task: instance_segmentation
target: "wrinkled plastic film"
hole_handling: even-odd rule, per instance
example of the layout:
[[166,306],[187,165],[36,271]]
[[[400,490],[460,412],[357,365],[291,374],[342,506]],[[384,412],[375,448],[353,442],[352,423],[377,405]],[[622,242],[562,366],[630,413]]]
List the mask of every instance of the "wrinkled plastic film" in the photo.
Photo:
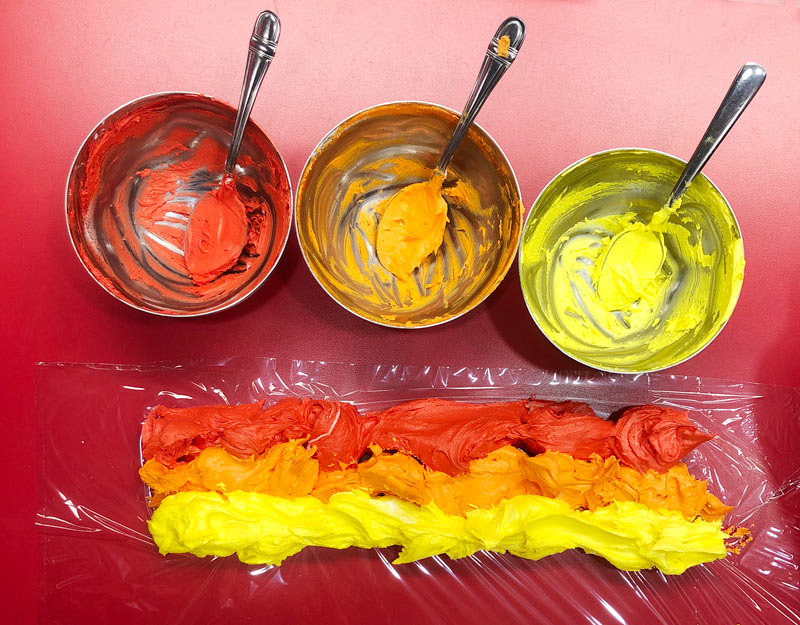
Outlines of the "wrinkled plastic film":
[[[327,623],[483,623],[490,621],[553,623],[800,623],[800,389],[668,375],[555,374],[536,370],[387,366],[239,358],[216,363],[132,365],[46,364],[37,367],[37,413],[40,444],[38,527],[41,571],[39,617],[41,623],[142,622],[151,617],[170,623],[197,623],[212,618],[214,623],[287,623],[312,620]],[[724,523],[750,527],[754,540],[739,553],[672,577],[656,571],[624,572],[596,557],[574,550],[535,561],[483,552],[456,561],[443,556],[397,566],[391,565],[397,548],[375,550],[307,548],[278,567],[244,565],[234,557],[200,559],[190,555],[160,556],[147,530],[146,490],[139,478],[141,424],[148,411],[157,404],[177,407],[305,396],[353,402],[362,410],[377,410],[410,399],[432,396],[479,403],[531,397],[584,401],[602,415],[645,402],[686,409],[698,427],[718,435],[685,458],[692,475],[709,481],[709,490],[735,508]]]

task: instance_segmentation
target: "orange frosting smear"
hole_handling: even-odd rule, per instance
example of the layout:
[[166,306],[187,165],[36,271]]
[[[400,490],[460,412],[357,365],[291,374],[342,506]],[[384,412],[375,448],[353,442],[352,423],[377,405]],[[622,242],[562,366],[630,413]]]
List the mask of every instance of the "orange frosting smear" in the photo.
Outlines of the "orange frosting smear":
[[594,510],[617,501],[639,502],[655,510],[665,508],[679,511],[689,520],[699,515],[706,520],[722,518],[731,509],[707,491],[706,482],[693,478],[682,463],[663,473],[649,471],[643,474],[622,466],[613,457],[605,460],[596,455],[588,460],[575,459],[563,453],[549,452],[533,457],[511,446],[506,446],[470,463],[469,472],[454,476],[427,468],[405,453],[388,453],[372,446],[373,456],[355,467],[322,472],[313,456],[315,448],[306,449],[300,439],[276,445],[260,456],[240,460],[219,447],[204,449],[193,462],[170,468],[151,458],[140,470],[141,479],[154,491],[150,504],[156,507],[164,497],[175,492],[197,490],[226,492],[236,490],[259,492],[285,497],[312,495],[326,502],[335,493],[362,489],[374,496],[389,495],[420,505],[433,502],[447,514],[462,515],[476,508],[487,509],[517,495],[532,494],[565,500],[572,508]]
[[497,53],[500,57],[507,58],[509,53],[510,39],[509,35],[505,35],[499,38],[497,49]]
[[288,442],[276,445],[260,456],[243,459],[237,458],[220,447],[210,447],[202,451],[193,462],[170,468],[153,459],[147,461],[139,471],[140,477],[155,492],[150,503],[155,506],[167,495],[181,491],[216,491],[225,492],[237,490],[263,492],[285,497],[308,495],[317,483],[319,472],[319,463],[312,457],[314,450],[304,448],[302,439]]
[[739,554],[746,545],[754,539],[751,532],[748,528],[731,526],[722,530],[731,538],[725,540],[727,549],[730,553]]
[[196,204],[189,220],[185,239],[184,258],[190,277],[195,284],[205,284],[212,281],[236,264],[248,239],[248,222],[245,205],[236,190],[233,178],[227,175],[223,179],[221,185],[200,198]]
[[539,487],[541,495],[566,500],[572,507],[593,510],[608,505],[613,501],[632,501],[641,503],[655,510],[662,508],[681,511],[684,516],[689,519],[699,516],[706,520],[721,518],[734,507],[723,504],[716,496],[708,492],[706,481],[694,479],[683,462],[671,467],[665,472],[648,471],[642,473],[632,468],[622,466],[617,458],[611,457],[604,459],[594,453],[588,460],[575,459],[563,453],[547,452],[541,455],[528,458],[523,466],[524,475]]

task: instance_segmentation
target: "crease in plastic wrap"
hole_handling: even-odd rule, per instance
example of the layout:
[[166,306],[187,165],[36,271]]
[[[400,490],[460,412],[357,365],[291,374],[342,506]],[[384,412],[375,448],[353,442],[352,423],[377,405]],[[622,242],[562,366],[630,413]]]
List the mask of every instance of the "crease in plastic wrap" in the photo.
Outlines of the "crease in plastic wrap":
[[[571,623],[604,624],[661,623],[780,624],[800,621],[800,389],[669,375],[556,374],[535,370],[378,365],[237,358],[215,363],[132,365],[44,363],[37,367],[36,405],[40,443],[37,526],[40,551],[40,598],[37,615],[40,623],[301,623]],[[201,559],[187,554],[160,555],[148,532],[147,492],[139,478],[141,425],[148,410],[159,404],[175,407],[277,400],[290,395],[351,401],[363,410],[378,410],[409,399],[432,397],[478,402],[527,398],[584,401],[604,416],[629,405],[656,403],[687,410],[698,427],[718,435],[685,458],[692,475],[708,480],[709,490],[736,509],[726,517],[726,523],[751,528],[753,539],[738,555],[691,568],[680,576],[666,576],[657,570],[619,571],[600,558],[575,550],[533,561],[484,551],[456,561],[443,556],[392,566],[397,549],[305,549],[278,567],[245,565],[234,557]]]

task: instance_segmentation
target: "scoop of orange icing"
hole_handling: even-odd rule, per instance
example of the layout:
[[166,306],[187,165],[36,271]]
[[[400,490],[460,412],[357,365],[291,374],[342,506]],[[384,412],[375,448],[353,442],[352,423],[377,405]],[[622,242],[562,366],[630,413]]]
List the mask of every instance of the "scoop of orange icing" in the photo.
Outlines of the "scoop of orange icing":
[[381,264],[394,274],[399,280],[408,280],[413,272],[427,256],[437,251],[442,243],[447,222],[447,204],[441,192],[444,176],[437,172],[427,181],[406,186],[390,198],[385,206],[377,211],[383,213],[378,225],[376,252]]
[[239,490],[265,492],[278,496],[290,497],[309,494],[316,484],[319,476],[319,463],[311,457],[315,450],[303,447],[301,439],[276,445],[260,456],[243,459],[235,457],[220,447],[210,447],[202,451],[193,462],[170,468],[153,459],[147,461],[139,471],[141,479],[154,490],[154,495],[151,499],[151,505],[158,505],[163,497],[175,492],[191,490],[213,490],[224,492]]
[[595,454],[584,460],[556,452],[548,452],[527,459],[523,465],[523,472],[528,480],[538,486],[541,495],[558,498],[566,501],[574,508],[596,509],[608,505],[613,501],[635,501],[654,509],[665,508],[681,511],[685,517],[692,519],[696,514],[707,520],[721,518],[733,508],[724,504],[707,490],[706,482],[693,478],[684,463],[677,464],[664,472],[649,470],[644,473],[621,465],[618,459],[612,457],[604,459]]

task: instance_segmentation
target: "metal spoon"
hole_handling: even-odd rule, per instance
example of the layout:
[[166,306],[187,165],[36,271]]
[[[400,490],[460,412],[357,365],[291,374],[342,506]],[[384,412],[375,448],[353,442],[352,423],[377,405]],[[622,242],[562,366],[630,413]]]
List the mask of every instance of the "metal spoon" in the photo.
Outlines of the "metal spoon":
[[[491,41],[474,87],[449,142],[445,148],[435,171],[444,175],[458,147],[466,134],[468,129],[494,88],[516,57],[525,37],[525,26],[523,21],[516,17],[509,17],[502,23]],[[504,38],[503,48],[498,51]]]
[[669,208],[682,196],[688,186],[704,166],[763,84],[766,77],[766,72],[763,67],[755,63],[746,63],[739,71],[705,133],[668,198],[666,204]]
[[275,54],[280,32],[280,22],[278,17],[270,11],[264,11],[257,16],[250,42],[247,62],[237,114],[225,166],[226,175],[232,175],[236,163],[245,129],[257,94],[266,72]]
[[412,271],[429,255],[437,250],[441,245],[447,220],[447,205],[440,193],[442,183],[446,176],[448,167],[457,149],[487,98],[516,57],[524,40],[525,26],[521,18],[509,17],[501,24],[491,41],[474,87],[450,139],[442,154],[437,166],[429,180],[406,186],[390,198],[385,207],[378,229],[376,251],[380,262],[399,279],[406,280]]
[[[701,140],[661,209],[654,214],[650,223],[663,223],[667,221],[687,188],[701,170],[758,91],[766,78],[766,72],[759,64],[747,63],[740,69]],[[636,298],[636,288],[621,291],[617,283],[622,277],[613,271],[605,271],[605,267],[623,267],[630,263],[632,255],[639,259],[641,274],[655,276],[660,270],[666,257],[666,251],[661,233],[628,227],[614,237],[602,258],[598,282],[595,286],[599,299],[612,309],[618,309],[633,303]]]
[[191,280],[197,284],[204,284],[214,280],[232,266],[240,256],[247,240],[249,226],[245,206],[239,197],[234,178],[234,170],[250,113],[263,78],[274,56],[280,30],[279,18],[271,11],[264,11],[257,17],[251,37],[241,95],[222,178],[219,185],[201,196],[195,204],[186,227],[183,255]]

